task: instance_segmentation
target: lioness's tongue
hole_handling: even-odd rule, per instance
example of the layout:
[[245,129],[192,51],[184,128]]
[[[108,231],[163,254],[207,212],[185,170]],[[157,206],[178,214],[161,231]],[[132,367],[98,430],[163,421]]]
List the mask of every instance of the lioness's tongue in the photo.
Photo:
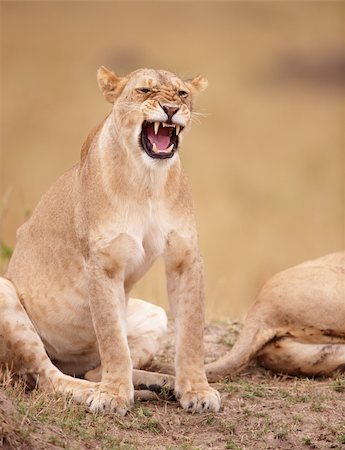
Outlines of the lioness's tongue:
[[166,150],[169,146],[170,142],[170,136],[168,127],[162,128],[164,127],[160,126],[157,135],[154,133],[153,126],[149,126],[147,129],[147,136],[151,143],[151,144],[155,144],[158,149],[162,151]]

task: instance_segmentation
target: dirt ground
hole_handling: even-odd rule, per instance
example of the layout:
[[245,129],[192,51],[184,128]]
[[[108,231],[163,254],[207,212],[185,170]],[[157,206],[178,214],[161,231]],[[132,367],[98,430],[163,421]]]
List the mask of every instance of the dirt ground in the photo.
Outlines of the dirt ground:
[[[34,391],[26,393],[22,382],[10,384],[5,376],[0,393],[0,447],[7,449],[123,449],[127,450],[142,449],[192,450],[197,449],[341,449],[345,448],[345,376],[332,379],[304,379],[273,374],[253,364],[242,374],[231,381],[227,380],[216,385],[221,393],[223,407],[221,413],[195,414],[187,413],[180,408],[174,399],[165,398],[156,401],[136,403],[134,408],[123,418],[112,414],[92,415],[81,406],[74,405],[67,399]],[[206,343],[207,361],[211,361],[230,349],[241,326],[235,322],[212,323],[206,327]],[[158,357],[162,360],[169,361],[173,358],[173,338],[171,329]]]

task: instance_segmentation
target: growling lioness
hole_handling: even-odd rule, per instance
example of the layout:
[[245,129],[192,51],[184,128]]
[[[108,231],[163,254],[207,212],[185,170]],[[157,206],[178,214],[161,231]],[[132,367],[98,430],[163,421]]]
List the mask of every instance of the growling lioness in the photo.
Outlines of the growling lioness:
[[[39,387],[52,388],[56,391],[70,393],[75,400],[86,403],[92,411],[107,409],[124,415],[133,401],[134,387],[156,389],[165,384],[174,384],[175,393],[184,408],[191,411],[220,410],[219,393],[209,386],[205,375],[203,343],[204,307],[203,267],[199,253],[190,190],[181,166],[178,151],[180,142],[191,122],[193,96],[204,89],[208,83],[201,76],[185,81],[166,71],[140,69],[122,78],[102,67],[98,70],[98,82],[106,100],[113,104],[112,112],[88,137],[82,149],[80,163],[61,176],[42,198],[30,219],[18,230],[16,247],[5,277],[0,280],[0,363],[9,364],[19,374],[32,374]],[[131,288],[147,271],[155,260],[162,256],[165,262],[169,297],[176,322],[176,378],[138,370],[151,360],[166,329],[166,316],[162,309],[140,300],[128,299]],[[76,379],[69,375],[85,375],[86,380]]]

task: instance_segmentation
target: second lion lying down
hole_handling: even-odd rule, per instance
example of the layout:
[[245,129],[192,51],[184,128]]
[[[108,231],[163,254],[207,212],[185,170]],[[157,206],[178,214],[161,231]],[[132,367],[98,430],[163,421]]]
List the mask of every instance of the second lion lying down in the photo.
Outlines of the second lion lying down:
[[210,382],[238,373],[255,357],[262,365],[276,372],[309,376],[330,375],[336,371],[345,369],[345,252],[337,252],[296,266],[276,274],[262,288],[250,309],[239,337],[229,354],[217,361],[206,366],[206,372]]

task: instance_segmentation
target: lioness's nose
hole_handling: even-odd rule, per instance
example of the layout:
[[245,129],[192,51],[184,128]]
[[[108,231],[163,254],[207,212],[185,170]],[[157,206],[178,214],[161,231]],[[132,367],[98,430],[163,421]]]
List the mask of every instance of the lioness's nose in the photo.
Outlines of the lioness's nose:
[[168,120],[171,120],[174,115],[175,114],[176,114],[179,109],[179,107],[173,106],[162,105],[162,108],[167,115],[168,116]]

